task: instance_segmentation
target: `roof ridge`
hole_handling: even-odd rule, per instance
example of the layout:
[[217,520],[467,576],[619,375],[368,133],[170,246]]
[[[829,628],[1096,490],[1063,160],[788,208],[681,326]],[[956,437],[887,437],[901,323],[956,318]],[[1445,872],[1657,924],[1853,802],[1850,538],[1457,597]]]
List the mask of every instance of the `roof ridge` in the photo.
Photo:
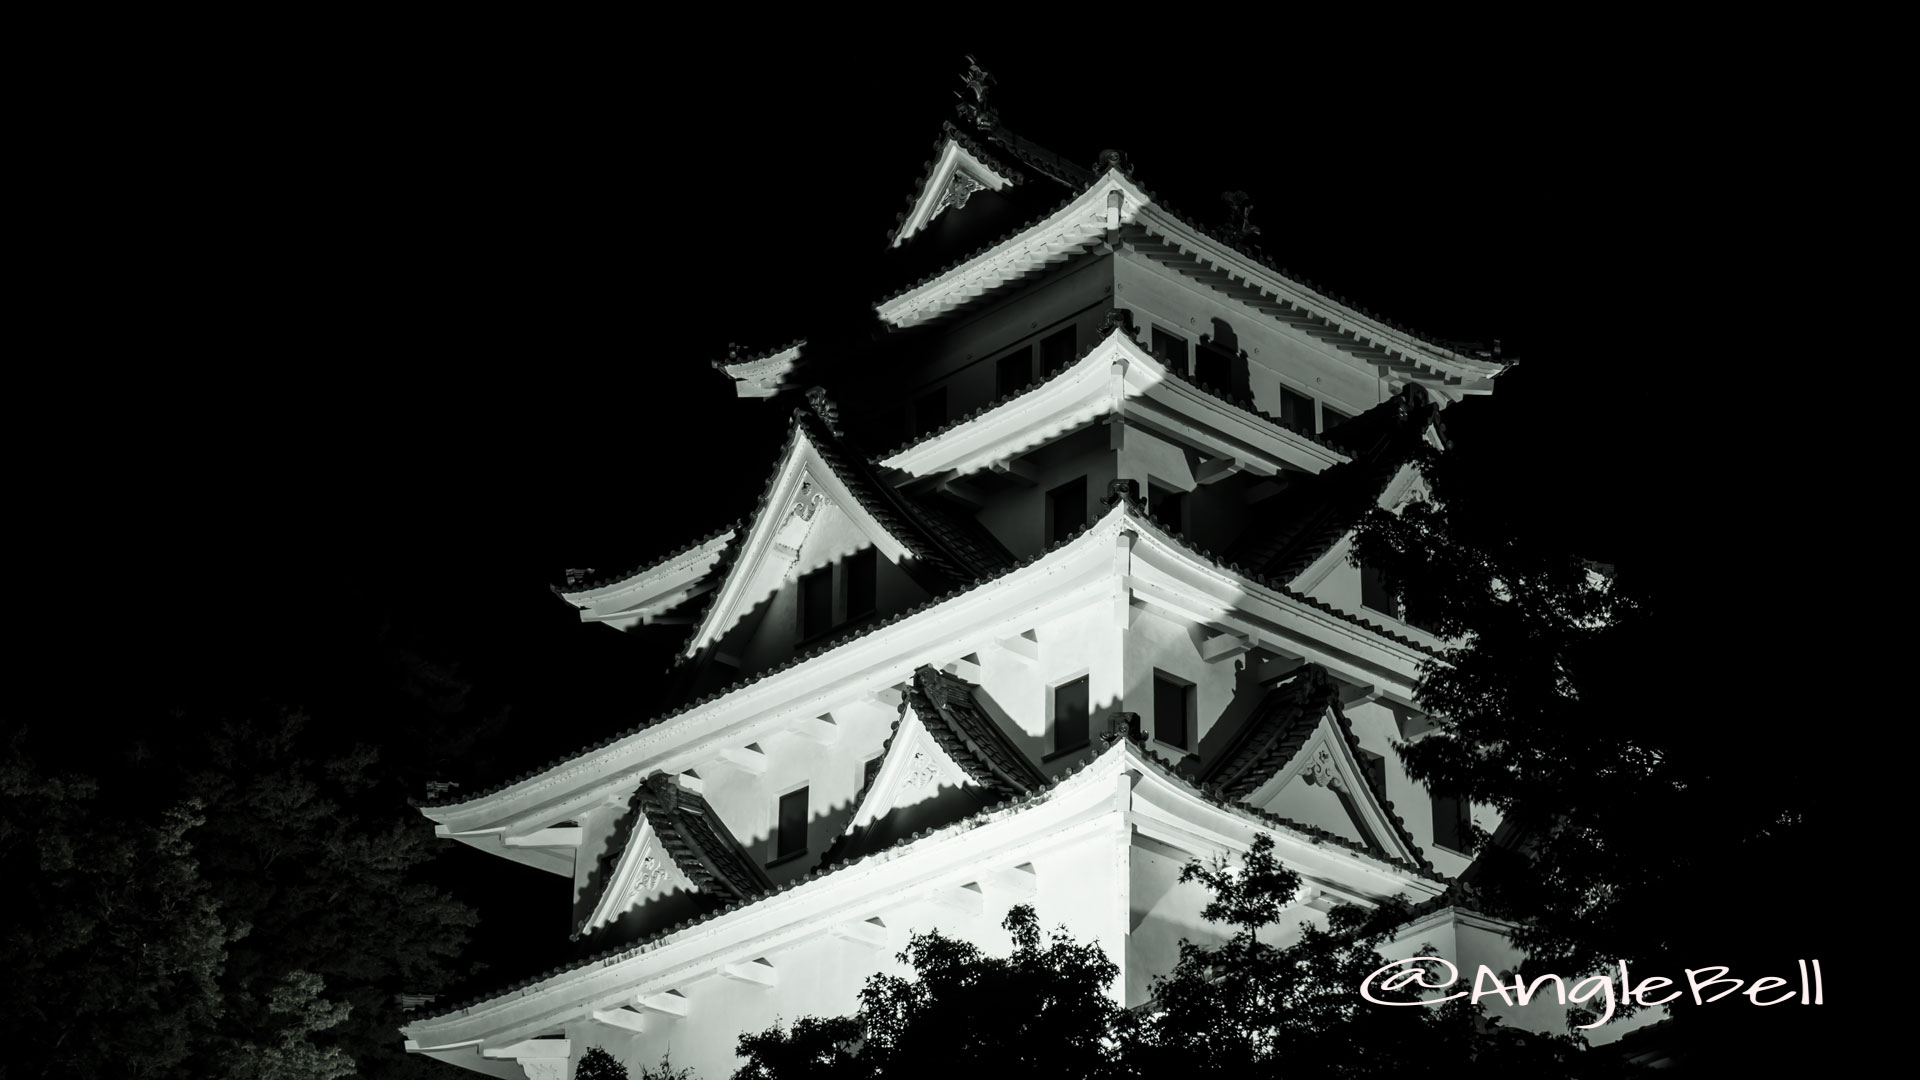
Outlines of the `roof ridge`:
[[1342,836],[1243,804],[1225,800],[1206,787],[1193,783],[1123,739],[1104,750],[1086,755],[1033,791],[1011,795],[948,824],[916,831],[883,848],[837,863],[822,862],[811,870],[752,898],[740,899],[651,932],[634,941],[616,944],[604,950],[520,980],[502,989],[444,1004],[435,1003],[431,1018],[445,1017],[505,998],[551,979],[602,965],[623,954],[634,954],[655,947],[668,937],[822,879],[873,862],[899,858],[903,848],[934,837],[968,831],[989,823],[993,815],[1010,814],[1049,799],[1063,784],[1081,775],[1107,754],[1122,753],[1208,803],[1260,825],[1285,829],[1314,845],[1338,847],[1371,860],[1409,871],[1424,879],[1438,883],[1444,880],[1436,873],[1394,858],[1371,852]]

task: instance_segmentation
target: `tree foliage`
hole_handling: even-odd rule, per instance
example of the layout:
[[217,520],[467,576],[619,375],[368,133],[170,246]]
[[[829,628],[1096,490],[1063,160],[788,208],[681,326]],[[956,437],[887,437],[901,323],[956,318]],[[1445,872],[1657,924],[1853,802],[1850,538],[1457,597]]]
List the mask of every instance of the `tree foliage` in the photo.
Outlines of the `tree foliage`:
[[[1611,1075],[1612,1061],[1586,1057],[1579,1039],[1506,1030],[1464,998],[1435,1007],[1370,1005],[1357,992],[1363,980],[1383,963],[1378,949],[1407,914],[1404,906],[1336,908],[1323,927],[1307,922],[1298,939],[1282,946],[1260,940],[1294,904],[1301,881],[1274,858],[1272,839],[1262,836],[1240,866],[1190,864],[1181,880],[1202,882],[1213,893],[1203,915],[1231,930],[1224,943],[1208,946],[1185,941],[1175,970],[1155,983],[1155,998],[1147,1009],[1122,1010],[1108,994],[1117,969],[1097,945],[1076,943],[1057,931],[1044,946],[1033,909],[1016,906],[1003,923],[1015,938],[1011,955],[1001,959],[938,933],[916,934],[901,956],[917,977],[875,975],[868,982],[855,1015],[804,1019],[741,1038],[738,1049],[747,1062],[735,1080],[795,1077],[841,1080],[917,1075],[933,1060],[954,1071],[991,1070],[994,1075],[1103,1077],[1324,1075],[1338,1077],[1453,1076],[1466,1062],[1519,1075]],[[1412,1003],[1411,991],[1392,995]]]
[[[1261,835],[1240,865],[1190,863],[1180,880],[1207,885],[1213,896],[1202,915],[1232,931],[1224,942],[1209,946],[1184,941],[1174,971],[1155,982],[1154,1000],[1136,1025],[1121,1032],[1129,1066],[1141,1076],[1251,1077],[1309,1075],[1338,1077],[1455,1076],[1464,1064],[1515,1075],[1598,1075],[1598,1063],[1585,1058],[1579,1041],[1567,1036],[1544,1037],[1506,1029],[1464,998],[1434,1006],[1384,1006],[1365,1001],[1357,990],[1382,963],[1380,948],[1408,914],[1404,905],[1390,903],[1371,910],[1345,905],[1332,910],[1325,926],[1303,922],[1298,939],[1283,946],[1260,940],[1295,902],[1302,881],[1274,857],[1272,839]],[[1409,990],[1374,995],[1411,1003],[1419,999]]]
[[[407,1059],[398,1045],[397,991],[434,992],[448,981],[474,913],[418,879],[434,843],[381,773],[374,749],[317,736],[300,713],[272,710],[203,727],[180,715],[124,741],[103,744],[79,730],[19,729],[10,734],[0,778],[0,867],[14,889],[15,913],[0,954],[12,974],[3,992],[11,1028],[7,1076],[191,1076],[300,1080],[431,1075],[438,1064]],[[53,766],[54,761],[85,762],[90,771]]]
[[1012,908],[1002,924],[1013,936],[1013,950],[1006,958],[990,957],[973,945],[937,933],[915,934],[900,959],[914,968],[915,979],[875,974],[863,989],[859,1011],[849,1018],[807,1018],[740,1039],[738,1051],[748,1062],[735,1076],[744,1080],[801,1077],[834,1080],[857,1077],[901,1077],[923,1074],[932,1061],[944,1072],[981,1073],[1010,1077],[1121,1076],[1116,1035],[1126,1015],[1105,993],[1119,970],[1097,945],[1073,943],[1062,932],[1044,938],[1032,907]]

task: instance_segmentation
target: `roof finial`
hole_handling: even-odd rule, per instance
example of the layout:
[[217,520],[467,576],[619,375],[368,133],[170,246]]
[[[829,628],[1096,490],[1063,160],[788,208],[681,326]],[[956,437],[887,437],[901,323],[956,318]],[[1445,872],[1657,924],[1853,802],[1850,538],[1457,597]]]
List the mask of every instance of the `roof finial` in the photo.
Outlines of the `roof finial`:
[[1253,206],[1252,200],[1246,191],[1231,191],[1222,193],[1221,198],[1229,206],[1229,220],[1226,228],[1228,241],[1242,247],[1251,242],[1253,237],[1260,233],[1260,228],[1249,221]]
[[966,91],[972,91],[974,102],[967,102],[963,91],[955,91],[955,96],[961,99],[957,109],[961,116],[976,127],[983,130],[991,129],[997,125],[997,112],[987,104],[988,89],[998,81],[991,73],[979,65],[972,54],[966,56],[969,66],[968,71],[961,77]]
[[824,387],[814,386],[805,393],[810,408],[822,421],[832,435],[840,438],[843,434],[839,425],[839,415],[837,407],[830,398]]
[[1115,149],[1104,149],[1099,153],[1094,172],[1101,172],[1112,170],[1118,170],[1124,175],[1131,175],[1131,170],[1126,154],[1122,151]]

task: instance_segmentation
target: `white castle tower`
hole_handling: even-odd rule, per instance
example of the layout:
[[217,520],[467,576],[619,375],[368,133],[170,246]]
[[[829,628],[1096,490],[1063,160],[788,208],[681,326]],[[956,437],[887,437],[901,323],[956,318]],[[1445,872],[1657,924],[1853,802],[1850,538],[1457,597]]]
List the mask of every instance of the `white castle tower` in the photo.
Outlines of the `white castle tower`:
[[[1281,274],[1249,245],[1243,206],[1236,227],[1211,232],[1161,203],[1114,152],[1088,170],[1001,127],[977,73],[963,123],[945,125],[932,162],[889,240],[899,289],[873,305],[870,325],[717,364],[745,397],[791,396],[790,434],[751,516],[638,569],[557,589],[600,634],[663,621],[688,627],[675,663],[684,703],[516,783],[424,808],[441,835],[573,880],[575,934],[600,953],[534,982],[421,1016],[405,1028],[408,1049],[495,1077],[566,1077],[585,1048],[602,1046],[636,1072],[665,1056],[710,1078],[731,1074],[737,1037],[784,1018],[852,1012],[868,975],[905,970],[895,957],[912,931],[936,929],[1004,954],[1006,909],[1031,903],[1043,924],[1101,944],[1122,972],[1111,993],[1136,1006],[1176,961],[1179,940],[1220,937],[1199,915],[1208,895],[1177,880],[1186,862],[1243,852],[1262,834],[1306,883],[1282,935],[1332,907],[1403,897],[1417,906],[1391,948],[1401,957],[1430,943],[1465,970],[1516,964],[1504,924],[1460,906],[1467,808],[1408,779],[1391,746],[1431,726],[1413,700],[1419,667],[1442,643],[1403,618],[1390,590],[1349,560],[1349,530],[1370,505],[1395,510],[1424,493],[1407,461],[1452,401],[1489,392],[1504,366],[1497,354],[1420,337]],[[1558,1027],[1558,1012],[1509,1018],[1524,1027]]]

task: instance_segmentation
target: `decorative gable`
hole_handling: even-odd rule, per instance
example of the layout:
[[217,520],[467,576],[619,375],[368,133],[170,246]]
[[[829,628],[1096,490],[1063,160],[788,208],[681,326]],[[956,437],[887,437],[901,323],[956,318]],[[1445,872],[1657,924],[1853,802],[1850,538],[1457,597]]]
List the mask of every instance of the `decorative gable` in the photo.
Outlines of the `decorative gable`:
[[1430,865],[1386,799],[1384,779],[1363,763],[1358,742],[1340,705],[1339,686],[1321,666],[1308,663],[1269,692],[1229,748],[1204,770],[1203,779],[1228,796],[1276,814],[1349,835],[1376,853],[1424,867]]
[[589,910],[574,932],[575,937],[597,930],[647,902],[678,891],[692,891],[723,903],[751,899],[772,889],[768,877],[705,800],[683,777],[660,773],[649,778],[631,797],[626,823],[626,837],[611,873],[603,880]]
[[1020,174],[989,156],[984,149],[949,124],[944,127],[943,139],[936,145],[936,154],[908,210],[902,215],[890,245],[898,248],[947,210],[962,211],[975,193],[985,190],[997,192],[1020,182]]

